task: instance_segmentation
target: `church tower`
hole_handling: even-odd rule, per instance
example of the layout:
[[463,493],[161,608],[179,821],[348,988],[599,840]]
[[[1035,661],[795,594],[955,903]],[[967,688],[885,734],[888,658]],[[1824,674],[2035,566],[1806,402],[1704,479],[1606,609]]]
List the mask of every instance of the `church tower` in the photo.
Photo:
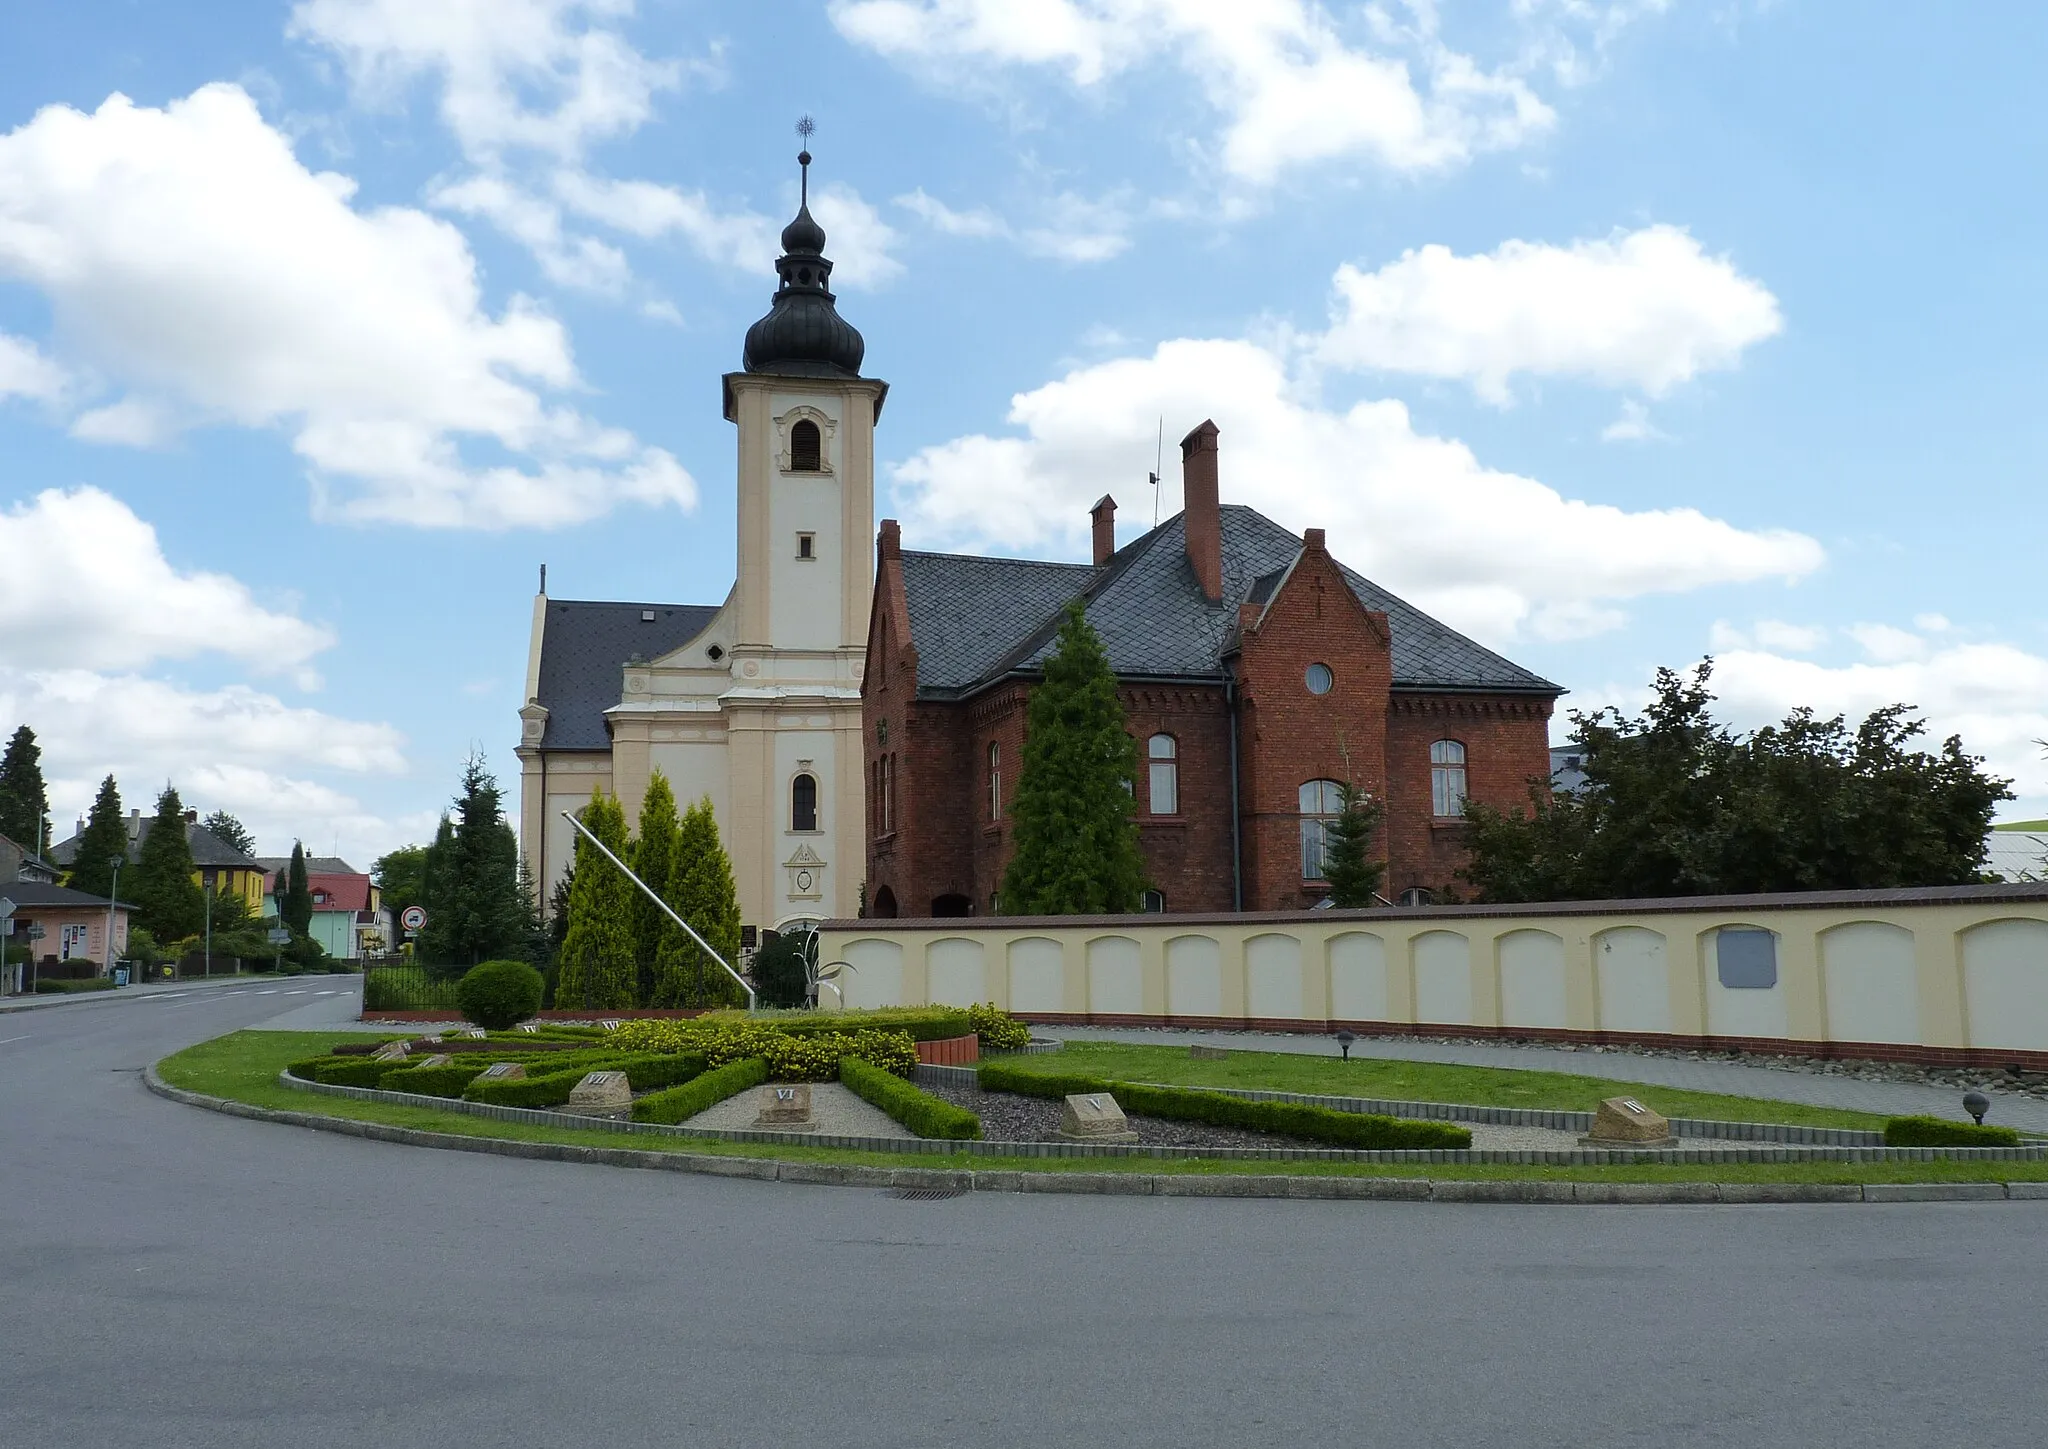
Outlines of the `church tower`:
[[575,844],[562,812],[582,808],[593,788],[615,794],[634,826],[651,774],[661,770],[682,805],[710,798],[731,861],[745,925],[776,930],[858,912],[866,846],[861,686],[873,572],[874,431],[888,385],[861,375],[864,339],[837,313],[824,231],[808,210],[808,151],[799,156],[804,197],[784,233],[771,309],[746,333],[741,370],[723,377],[723,415],[737,426],[737,569],[723,604],[655,604],[552,599],[543,587],[534,604],[525,707],[521,715],[522,847],[546,898],[569,865]]

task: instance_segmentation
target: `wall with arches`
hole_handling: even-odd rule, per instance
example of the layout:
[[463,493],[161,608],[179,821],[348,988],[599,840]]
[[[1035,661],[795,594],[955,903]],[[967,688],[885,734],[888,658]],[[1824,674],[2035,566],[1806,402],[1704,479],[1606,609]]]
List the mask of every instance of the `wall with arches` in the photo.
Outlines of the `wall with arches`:
[[1702,900],[1185,916],[828,922],[821,945],[830,958],[849,961],[847,1006],[993,1001],[1038,1020],[1084,1023],[1380,1031],[1705,1045],[2048,1069],[2048,884]]

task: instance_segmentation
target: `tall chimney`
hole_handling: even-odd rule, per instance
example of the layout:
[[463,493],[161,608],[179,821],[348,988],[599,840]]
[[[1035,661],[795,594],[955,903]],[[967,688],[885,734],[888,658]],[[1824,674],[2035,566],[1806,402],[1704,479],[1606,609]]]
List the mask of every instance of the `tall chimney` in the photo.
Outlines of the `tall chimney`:
[[1114,529],[1116,502],[1112,496],[1106,494],[1092,506],[1090,513],[1093,529],[1093,563],[1099,567],[1106,563],[1115,552]]
[[1205,596],[1213,602],[1222,599],[1222,573],[1218,463],[1218,429],[1212,420],[1205,420],[1182,440],[1184,495],[1184,531],[1187,556]]
[[900,540],[901,536],[899,521],[885,517],[880,523],[877,540],[878,560],[900,558],[901,548]]

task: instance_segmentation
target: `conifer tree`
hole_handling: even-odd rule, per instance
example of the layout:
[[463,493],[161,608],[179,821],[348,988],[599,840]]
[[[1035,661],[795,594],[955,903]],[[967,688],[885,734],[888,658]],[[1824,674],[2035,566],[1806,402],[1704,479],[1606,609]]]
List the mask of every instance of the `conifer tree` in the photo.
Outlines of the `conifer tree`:
[[40,764],[40,750],[33,729],[24,723],[12,735],[0,760],[0,835],[5,835],[26,851],[39,854],[48,844],[48,799]]
[[200,933],[205,924],[206,901],[196,877],[181,800],[176,789],[168,784],[160,795],[150,828],[142,841],[130,883],[122,885],[122,895],[138,907],[139,924],[163,945]]
[[1077,602],[1068,605],[1054,652],[1046,659],[1043,682],[1031,694],[1021,769],[1009,808],[1014,824],[1015,850],[1004,877],[1001,894],[1003,911],[1016,914],[1082,914],[1127,912],[1137,909],[1145,878],[1131,795],[1137,755],[1104,648]]
[[256,851],[256,843],[253,836],[235,815],[223,809],[216,809],[200,822],[208,831],[246,856],[254,857]]
[[482,960],[523,957],[526,948],[527,906],[518,881],[518,841],[503,812],[503,793],[480,754],[467,759],[452,821],[446,821],[429,852],[425,892],[428,917],[419,952],[431,971],[457,976]]
[[1322,860],[1324,877],[1330,886],[1330,903],[1337,908],[1358,908],[1371,906],[1383,875],[1384,861],[1369,856],[1370,842],[1383,816],[1383,806],[1365,791],[1345,782],[1338,782],[1340,813],[1327,823]]
[[[569,925],[561,952],[555,999],[557,1007],[601,1010],[633,1007],[637,975],[634,959],[634,888],[625,875],[578,833],[575,851],[575,882],[569,904]],[[586,828],[623,860],[629,847],[623,812],[615,799],[595,790],[581,817]]]
[[[671,883],[680,827],[673,791],[662,771],[653,770],[640,810],[639,833],[630,861],[636,874],[650,889],[667,894]],[[634,888],[637,1000],[643,1004],[652,1004],[656,986],[656,965],[665,933],[681,934],[669,917],[644,892]]]
[[302,844],[295,841],[285,875],[284,890],[279,893],[279,912],[284,923],[296,936],[304,937],[309,934],[314,910]]
[[[728,963],[736,963],[739,948],[740,914],[730,859],[722,844],[709,796],[692,805],[681,822],[667,900]],[[732,1005],[744,1001],[744,992],[724,969],[670,921],[656,960],[654,1005],[687,1007]]]
[[84,828],[78,838],[66,882],[71,888],[102,897],[111,894],[113,880],[112,860],[126,857],[128,842],[126,824],[122,817],[122,803],[114,777],[109,775],[102,781]]

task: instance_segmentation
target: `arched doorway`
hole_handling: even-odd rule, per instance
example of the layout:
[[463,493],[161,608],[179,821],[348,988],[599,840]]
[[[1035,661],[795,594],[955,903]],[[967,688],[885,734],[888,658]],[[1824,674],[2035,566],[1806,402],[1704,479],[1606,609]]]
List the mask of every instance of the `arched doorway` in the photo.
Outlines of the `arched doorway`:
[[898,917],[897,903],[892,889],[885,885],[878,888],[870,905],[869,916],[887,919]]
[[972,915],[972,902],[967,895],[956,893],[948,893],[935,897],[932,902],[930,914],[934,917],[963,917]]

